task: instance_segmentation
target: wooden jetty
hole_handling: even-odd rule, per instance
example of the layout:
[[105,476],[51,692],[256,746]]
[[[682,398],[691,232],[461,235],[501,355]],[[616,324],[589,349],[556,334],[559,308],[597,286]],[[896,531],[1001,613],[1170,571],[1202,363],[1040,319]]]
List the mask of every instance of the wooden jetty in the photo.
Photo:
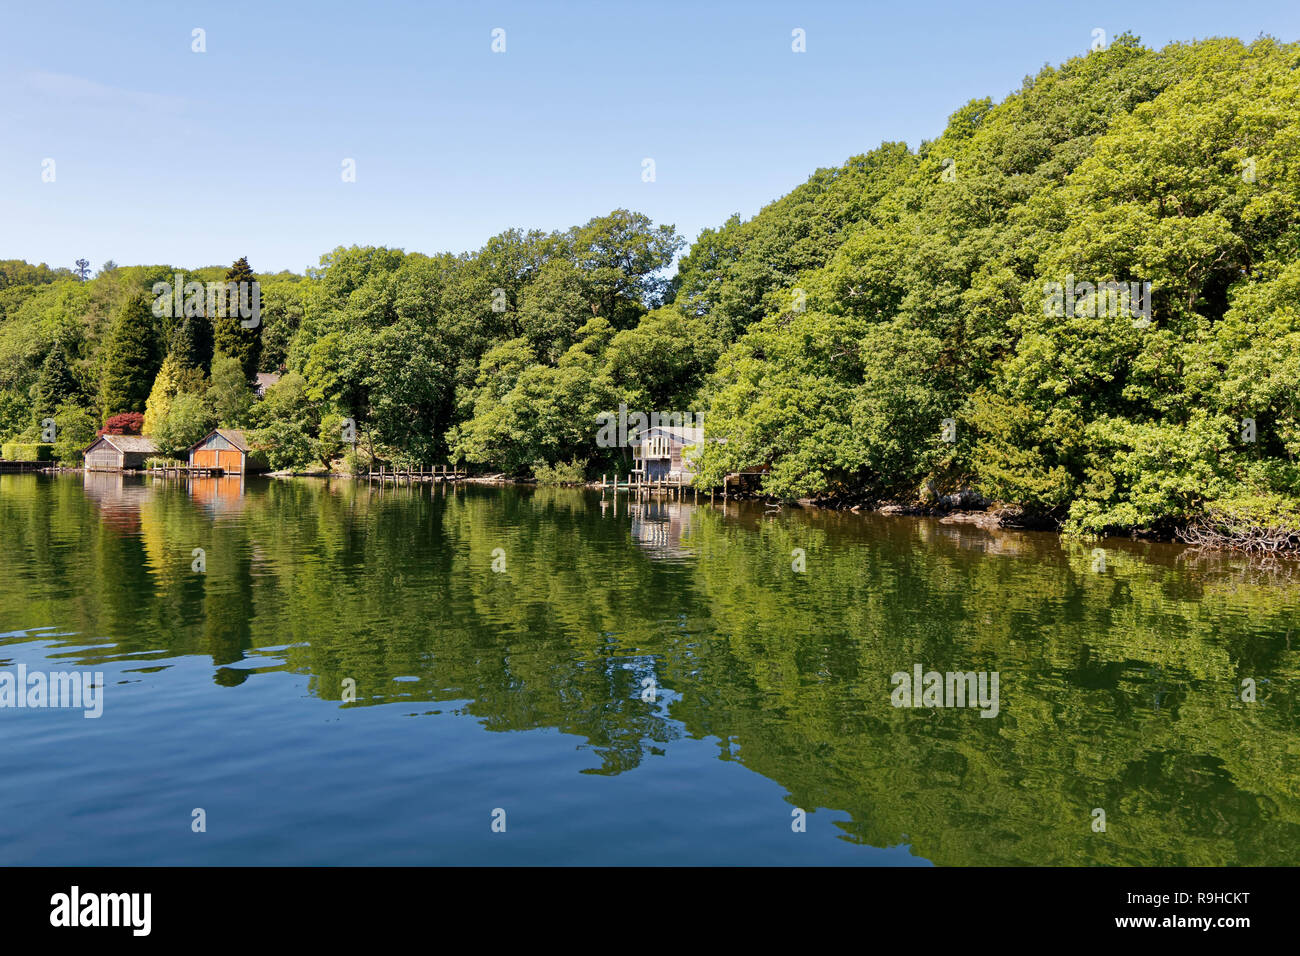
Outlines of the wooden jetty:
[[406,468],[392,468],[382,465],[377,469],[372,469],[367,474],[368,482],[378,481],[382,484],[392,482],[396,484],[405,483],[412,484],[426,482],[430,483],[459,481],[467,478],[467,473],[449,465],[437,465],[427,468],[422,466],[416,469]]
[[[603,497],[606,490],[611,490],[616,494],[625,492],[638,499],[659,497],[682,500],[692,493],[694,501],[699,502],[702,489],[695,484],[691,475],[679,473],[665,475],[659,478],[648,478],[641,472],[635,471],[625,476],[602,474],[599,486]],[[710,487],[703,489],[712,503],[720,493],[721,501],[742,497],[747,484],[752,478],[766,472],[755,470],[727,473],[720,488]],[[587,487],[595,487],[594,481]]]
[[695,500],[698,501],[700,489],[693,485],[690,477],[679,474],[666,474],[658,478],[649,478],[639,471],[621,477],[616,474],[610,479],[610,475],[602,474],[600,488],[603,494],[607,489],[616,493],[625,492],[638,498],[654,498],[658,497],[681,500],[685,498],[689,492],[693,492]]
[[147,474],[164,477],[189,478],[201,478],[220,477],[225,474],[224,468],[218,467],[180,465],[158,465],[147,468]]

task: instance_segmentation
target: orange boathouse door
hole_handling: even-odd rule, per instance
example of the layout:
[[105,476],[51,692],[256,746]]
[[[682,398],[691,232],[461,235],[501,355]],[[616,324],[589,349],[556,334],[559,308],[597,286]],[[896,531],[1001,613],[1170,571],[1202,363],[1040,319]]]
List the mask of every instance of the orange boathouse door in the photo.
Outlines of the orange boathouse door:
[[226,475],[237,475],[242,474],[242,453],[237,450],[225,450],[209,448],[195,450],[193,463],[195,467],[204,468],[221,468]]

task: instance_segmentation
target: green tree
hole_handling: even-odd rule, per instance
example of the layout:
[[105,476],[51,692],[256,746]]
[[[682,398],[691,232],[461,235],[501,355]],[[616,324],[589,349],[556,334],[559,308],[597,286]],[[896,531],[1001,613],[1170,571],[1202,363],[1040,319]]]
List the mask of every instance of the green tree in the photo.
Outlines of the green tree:
[[30,407],[26,397],[9,390],[0,390],[0,441],[12,439],[20,433],[31,424]]
[[53,453],[55,459],[61,462],[74,463],[81,461],[81,452],[95,439],[99,426],[99,421],[91,412],[75,404],[64,404],[58,408],[53,416],[56,428]]
[[160,362],[150,297],[141,291],[130,295],[120,307],[102,358],[99,405],[103,418],[118,412],[142,412]]
[[184,392],[198,393],[204,391],[206,387],[202,372],[197,368],[187,365],[174,353],[170,353],[164,360],[155,379],[146,403],[143,434],[152,435],[158,424],[167,416],[171,403],[175,396]]
[[177,394],[172,401],[165,417],[159,422],[152,437],[161,451],[168,456],[179,457],[191,446],[208,434],[217,424],[218,420],[205,395],[190,393]]
[[255,398],[238,357],[219,354],[213,359],[206,399],[220,427],[242,427],[246,422]]
[[209,320],[203,316],[187,316],[182,319],[173,331],[169,341],[169,353],[175,357],[179,366],[197,369],[204,373],[210,369],[213,354],[213,329]]
[[252,322],[254,318],[242,318],[240,311],[241,301],[246,301],[251,310],[255,295],[254,287],[256,278],[246,258],[241,256],[224,275],[227,284],[226,304],[223,314],[208,317],[213,329],[213,352],[238,358],[246,379],[252,382],[258,370],[261,356],[262,325],[260,315],[256,325],[250,328],[245,326],[245,322]]
[[571,230],[569,234],[576,263],[590,292],[596,314],[606,319],[616,328],[628,328],[648,309],[660,305],[669,289],[669,281],[662,273],[685,243],[672,225],[655,226],[646,215],[619,208],[606,216],[594,218],[584,225]]
[[61,405],[68,402],[77,402],[80,398],[80,386],[69,364],[64,347],[60,344],[51,351],[42,364],[40,374],[35,387],[35,410],[37,418],[43,418],[51,414]]
[[[289,373],[267,391],[263,399],[252,408],[251,418],[256,428],[249,436],[249,442],[265,451],[269,464],[276,469],[305,469],[318,459],[330,460],[331,450],[322,443],[325,438],[323,422],[316,406],[308,397],[306,380],[299,373]],[[334,416],[331,425],[336,431],[336,437],[341,440],[341,416]]]

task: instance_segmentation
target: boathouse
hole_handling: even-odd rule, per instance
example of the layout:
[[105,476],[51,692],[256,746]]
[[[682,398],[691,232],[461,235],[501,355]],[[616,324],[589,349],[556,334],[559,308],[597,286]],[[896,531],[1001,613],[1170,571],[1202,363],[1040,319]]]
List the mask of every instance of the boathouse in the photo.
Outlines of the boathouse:
[[267,470],[262,456],[251,449],[242,431],[218,427],[188,449],[189,465],[193,468],[221,469],[225,475],[247,474]]
[[86,471],[115,471],[143,469],[147,458],[158,454],[158,450],[151,438],[146,436],[128,435],[106,435],[98,436],[83,452],[84,466]]
[[637,434],[633,447],[634,466],[632,474],[645,481],[688,482],[695,474],[693,456],[703,441],[703,428],[696,427],[656,425]]

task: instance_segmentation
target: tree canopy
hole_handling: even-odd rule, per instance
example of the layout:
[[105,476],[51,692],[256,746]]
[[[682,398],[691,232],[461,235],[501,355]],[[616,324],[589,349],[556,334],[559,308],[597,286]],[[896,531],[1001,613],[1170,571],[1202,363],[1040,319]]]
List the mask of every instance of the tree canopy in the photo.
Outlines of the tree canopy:
[[[311,467],[341,450],[321,428],[351,419],[365,454],[396,464],[463,463],[525,477],[539,464],[578,463],[591,474],[628,468],[627,449],[600,447],[596,416],[619,407],[705,414],[700,480],[715,485],[730,471],[766,464],[763,491],[773,496],[863,502],[910,501],[965,488],[1077,531],[1166,531],[1214,513],[1293,514],[1300,505],[1300,315],[1295,304],[1300,278],[1300,46],[1218,38],[1151,51],[1126,34],[1105,48],[1040,71],[1004,100],[974,99],[953,112],[942,135],[915,148],[891,141],[813,176],[748,219],[735,215],[686,244],[673,227],[623,208],[560,231],[506,229],[473,252],[430,255],[382,247],[337,247],[304,274],[256,275],[243,257],[229,267],[113,266],[82,282],[73,270],[0,262],[0,436],[31,439],[40,417],[69,404],[103,416],[198,396],[217,421],[251,429],[283,467]],[[261,322],[251,330],[230,316],[153,315],[142,290],[180,274],[181,282],[259,282]],[[262,407],[246,398],[216,357],[237,359],[246,386],[259,371],[293,376],[280,399]]]

